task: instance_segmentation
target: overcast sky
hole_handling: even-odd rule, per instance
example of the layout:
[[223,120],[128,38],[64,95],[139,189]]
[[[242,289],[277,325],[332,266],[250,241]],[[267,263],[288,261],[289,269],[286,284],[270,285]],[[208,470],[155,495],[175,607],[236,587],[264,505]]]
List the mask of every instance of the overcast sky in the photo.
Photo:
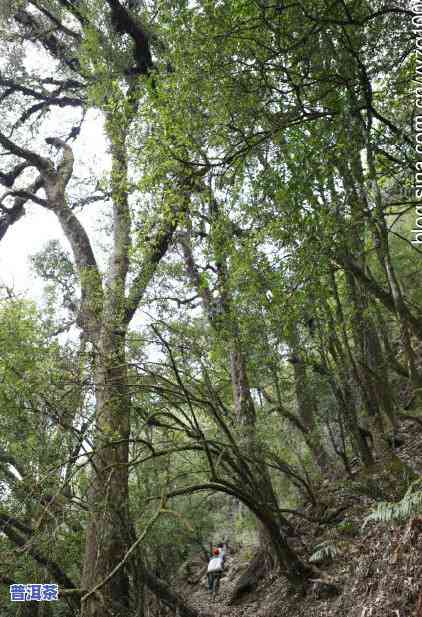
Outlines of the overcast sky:
[[[38,205],[28,203],[25,207],[26,215],[11,227],[0,242],[0,282],[12,288],[18,293],[23,293],[37,301],[41,299],[44,283],[35,277],[31,270],[30,261],[30,256],[43,249],[47,242],[53,239],[59,239],[69,250],[69,246],[65,239],[55,215]],[[75,176],[103,173],[107,166],[106,144],[101,117],[94,112],[89,112],[80,135],[76,141],[71,144],[75,155]],[[77,214],[92,238],[94,230],[97,236],[100,223],[100,213],[95,205],[91,205],[83,212]],[[65,111],[58,111],[52,119],[56,125],[63,120],[67,120]],[[57,131],[50,130],[51,135],[57,134]],[[65,125],[72,124],[66,121]]]

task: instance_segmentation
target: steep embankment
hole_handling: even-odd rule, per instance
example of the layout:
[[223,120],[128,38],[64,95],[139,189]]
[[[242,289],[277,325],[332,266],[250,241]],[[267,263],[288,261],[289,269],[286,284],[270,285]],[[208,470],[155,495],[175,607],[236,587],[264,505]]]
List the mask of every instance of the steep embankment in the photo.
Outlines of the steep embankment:
[[[188,564],[181,579],[182,588],[191,605],[196,607],[203,617],[361,617],[422,617],[422,518],[414,517],[399,525],[369,522],[363,527],[364,521],[378,501],[369,495],[360,494],[361,484],[357,476],[357,481],[325,483],[319,490],[319,511],[309,505],[300,510],[305,518],[294,521],[303,537],[292,540],[306,560],[319,548],[327,549],[318,566],[329,585],[317,580],[312,584],[305,598],[290,593],[285,578],[269,574],[258,582],[256,587],[243,594],[232,606],[233,593],[253,554],[253,547],[241,548],[228,555],[226,573],[221,582],[221,589],[216,603],[212,606],[206,586],[206,568],[199,558]],[[422,426],[411,423],[400,433],[404,443],[397,451],[401,459],[410,464],[417,473],[422,473]]]

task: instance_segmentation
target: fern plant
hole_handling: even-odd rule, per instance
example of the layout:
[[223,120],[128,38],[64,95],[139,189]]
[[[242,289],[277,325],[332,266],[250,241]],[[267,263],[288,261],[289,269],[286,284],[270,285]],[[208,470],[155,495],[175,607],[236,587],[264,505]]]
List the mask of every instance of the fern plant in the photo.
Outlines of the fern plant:
[[401,522],[411,517],[422,513],[422,478],[412,482],[403,498],[398,502],[380,502],[365,519],[362,528],[370,521],[379,522],[386,524],[394,522]]
[[326,559],[333,559],[337,554],[337,549],[335,545],[328,540],[316,545],[315,549],[316,549],[309,559],[310,562],[320,562]]

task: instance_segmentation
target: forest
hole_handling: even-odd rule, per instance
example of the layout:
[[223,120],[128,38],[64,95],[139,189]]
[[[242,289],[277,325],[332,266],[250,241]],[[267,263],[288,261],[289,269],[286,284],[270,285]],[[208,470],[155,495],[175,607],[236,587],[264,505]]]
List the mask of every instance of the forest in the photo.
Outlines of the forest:
[[[422,255],[422,133],[418,31],[422,26],[422,3],[394,0],[0,0],[0,254],[6,267],[0,278],[0,616],[10,617],[422,617],[422,294],[419,269]],[[207,592],[207,565],[211,549],[225,543],[226,565],[216,598]],[[31,285],[25,293],[7,282],[7,264],[14,265],[10,247],[26,256]],[[20,230],[27,220],[28,235],[41,239],[43,249],[29,253]]]

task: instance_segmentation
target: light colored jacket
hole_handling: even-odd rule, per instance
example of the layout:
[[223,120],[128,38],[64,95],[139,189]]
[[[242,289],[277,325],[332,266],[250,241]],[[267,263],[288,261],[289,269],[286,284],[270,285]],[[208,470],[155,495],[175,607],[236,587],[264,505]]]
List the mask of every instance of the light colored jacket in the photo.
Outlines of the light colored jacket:
[[211,558],[208,564],[208,573],[213,572],[223,571],[224,563],[224,555],[221,554],[219,555]]

